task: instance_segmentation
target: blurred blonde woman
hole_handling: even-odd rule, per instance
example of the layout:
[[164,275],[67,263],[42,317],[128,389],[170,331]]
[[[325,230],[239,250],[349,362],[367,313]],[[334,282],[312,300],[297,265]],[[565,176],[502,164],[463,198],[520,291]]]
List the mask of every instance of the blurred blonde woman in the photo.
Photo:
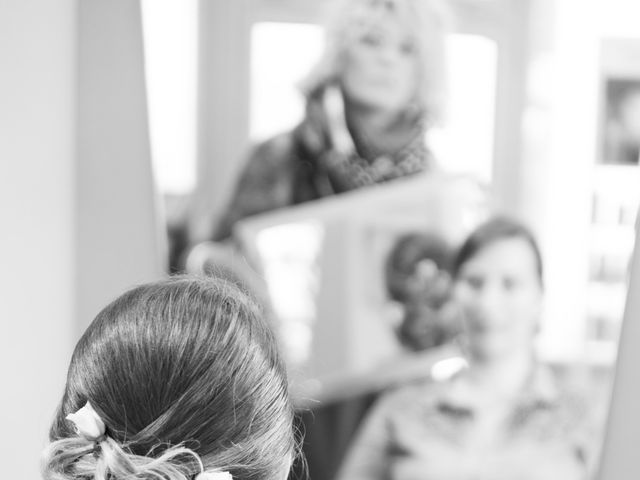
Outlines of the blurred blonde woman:
[[277,136],[257,146],[250,156],[237,184],[227,211],[211,236],[214,241],[228,237],[235,222],[247,216],[289,206],[435,169],[435,161],[425,142],[426,130],[441,121],[445,97],[444,64],[444,37],[449,16],[438,0],[352,0],[344,2],[327,34],[327,45],[323,56],[301,86],[307,102],[305,118],[291,131]]

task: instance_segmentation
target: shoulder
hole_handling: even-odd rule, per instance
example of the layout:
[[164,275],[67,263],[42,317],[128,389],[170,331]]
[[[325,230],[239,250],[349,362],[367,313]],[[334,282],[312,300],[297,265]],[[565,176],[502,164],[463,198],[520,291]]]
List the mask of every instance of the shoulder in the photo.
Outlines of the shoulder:
[[295,154],[293,134],[290,132],[285,132],[277,135],[253,146],[245,162],[239,180],[242,187],[250,187],[275,184],[279,185],[285,183],[290,182],[295,170],[294,166]]
[[557,386],[559,406],[571,423],[577,425],[588,425],[593,428],[603,424],[606,414],[610,392],[612,387],[612,372],[600,371],[596,369],[581,365],[574,365],[562,366],[554,365],[549,367]]
[[613,369],[581,365],[553,365],[551,369],[556,380],[559,391],[555,422],[564,438],[573,444],[579,456],[587,465],[591,469],[595,469],[604,436],[608,408],[613,378]]
[[289,158],[294,149],[295,141],[293,132],[284,132],[254,145],[249,155],[249,165],[259,164],[262,165],[272,165],[281,163]]
[[596,400],[603,396],[603,393],[608,391],[611,386],[612,372],[600,371],[596,368],[591,367],[584,365],[564,365],[550,364],[545,366],[555,383],[560,398],[570,402],[591,404]]

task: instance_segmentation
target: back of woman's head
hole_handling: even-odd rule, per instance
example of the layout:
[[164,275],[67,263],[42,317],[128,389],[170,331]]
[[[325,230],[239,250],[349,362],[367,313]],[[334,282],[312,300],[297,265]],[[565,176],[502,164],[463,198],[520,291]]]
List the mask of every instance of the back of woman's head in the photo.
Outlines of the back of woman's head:
[[[255,301],[231,282],[221,279],[176,277],[167,280],[138,287],[126,293],[102,310],[79,341],[72,357],[63,398],[50,431],[51,444],[45,453],[44,474],[48,479],[191,479],[203,469],[231,472],[235,480],[283,478],[294,455],[293,412],[288,394],[286,374],[276,348],[274,338]],[[106,425],[105,436],[95,442],[78,435],[66,416],[80,409],[88,401]]]
[[392,247],[387,257],[385,267],[385,277],[387,290],[391,299],[404,303],[413,297],[410,286],[410,279],[416,275],[416,271],[421,263],[430,262],[434,268],[442,272],[450,273],[452,249],[444,237],[432,232],[410,232],[400,236]]
[[467,262],[473,258],[482,250],[498,241],[512,239],[521,239],[529,245],[534,256],[537,275],[541,285],[543,284],[543,264],[541,252],[537,241],[531,230],[523,224],[513,219],[506,217],[498,216],[490,219],[478,226],[466,239],[458,251],[453,263],[453,274],[454,278],[458,276],[462,268]]

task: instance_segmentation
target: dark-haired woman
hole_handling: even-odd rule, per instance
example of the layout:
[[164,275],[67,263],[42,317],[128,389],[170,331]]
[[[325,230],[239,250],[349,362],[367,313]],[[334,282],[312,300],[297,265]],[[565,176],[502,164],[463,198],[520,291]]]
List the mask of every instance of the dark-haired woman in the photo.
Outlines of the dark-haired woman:
[[454,263],[454,297],[461,309],[468,365],[447,379],[408,387],[388,395],[379,402],[365,422],[342,469],[339,479],[466,480],[579,480],[588,478],[591,465],[597,460],[598,426],[584,398],[558,381],[552,371],[537,360],[534,348],[534,337],[538,330],[543,293],[543,270],[540,251],[532,234],[524,226],[507,219],[492,219],[475,230],[461,247]]

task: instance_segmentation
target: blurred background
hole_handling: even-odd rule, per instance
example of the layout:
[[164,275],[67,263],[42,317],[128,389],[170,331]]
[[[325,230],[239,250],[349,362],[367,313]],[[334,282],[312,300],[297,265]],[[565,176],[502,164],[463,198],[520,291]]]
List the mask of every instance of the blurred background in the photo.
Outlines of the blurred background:
[[[3,0],[0,4],[0,204],[1,217],[0,262],[5,268],[0,287],[3,454],[7,478],[37,478],[37,459],[62,388],[73,344],[101,307],[128,286],[178,271],[181,251],[204,239],[224,212],[250,146],[297,125],[306,105],[296,86],[324,49],[324,26],[332,1],[311,0],[92,0],[76,1]],[[539,349],[543,358],[557,362],[583,361],[608,369],[614,364],[626,293],[627,268],[634,242],[634,225],[640,200],[639,130],[640,104],[640,3],[630,0],[448,0],[456,21],[447,39],[449,102],[446,123],[430,131],[432,149],[448,173],[469,179],[486,195],[486,208],[516,216],[531,226],[539,237],[546,262],[546,295]],[[342,276],[335,269],[382,264],[382,251],[388,251],[387,226],[374,215],[349,230],[353,235],[331,247],[323,240],[332,207],[249,222],[240,235],[272,269],[263,276],[277,318],[290,318],[291,348],[297,349],[314,333],[299,327],[330,313],[322,310],[329,303],[353,312],[374,298],[382,299],[379,282],[355,293],[354,283],[368,275]],[[362,346],[362,354],[349,365],[352,374],[366,377],[374,349],[381,359],[378,331],[353,321],[350,332],[337,331],[347,350]],[[318,268],[326,278],[341,278],[342,284],[310,287],[318,295],[292,305],[290,289]],[[325,363],[305,371],[319,394],[323,377],[336,369]],[[321,392],[327,402],[341,396],[328,388]],[[476,217],[470,216],[456,220],[462,230]],[[399,348],[392,346],[383,352],[389,359]],[[283,223],[289,227],[279,234],[273,227]],[[368,209],[366,198],[353,208]]]

